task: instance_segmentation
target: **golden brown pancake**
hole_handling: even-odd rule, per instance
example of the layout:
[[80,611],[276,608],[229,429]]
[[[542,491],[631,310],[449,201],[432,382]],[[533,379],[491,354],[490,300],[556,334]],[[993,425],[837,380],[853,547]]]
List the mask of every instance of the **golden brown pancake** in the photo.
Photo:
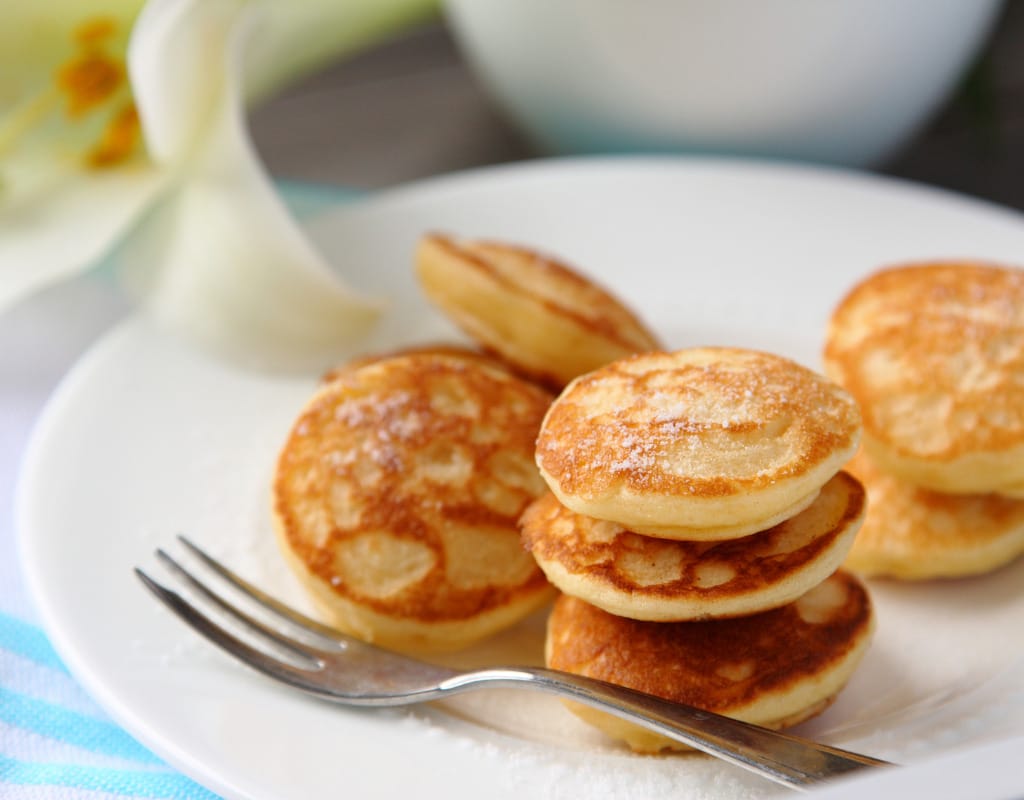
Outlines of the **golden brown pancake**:
[[508,244],[482,241],[458,241],[435,234],[423,237],[416,252],[416,271],[426,295],[470,336],[522,372],[558,389],[579,375],[626,355],[658,348],[658,340],[622,302],[571,267],[534,251]]
[[[664,623],[637,621],[613,615],[566,594],[557,599],[549,620],[547,643],[547,662],[550,667],[606,681],[738,719],[773,728],[789,727],[823,710],[846,683],[868,647],[874,624],[872,609],[866,590],[853,576],[840,571],[791,604],[753,616],[705,622]],[[590,708],[571,705],[584,719],[641,752],[686,748],[681,744]]]
[[515,622],[552,596],[546,579],[521,544],[516,523],[525,506],[545,489],[532,460],[534,437],[551,397],[543,390],[508,373],[462,357],[418,354],[379,360],[341,374],[317,392],[297,419],[279,458],[274,484],[274,509],[280,546],[293,568],[331,624],[358,637],[400,650],[424,650],[460,647]]
[[1024,554],[1024,500],[1016,500],[994,494],[954,495],[923,489],[884,473],[861,451],[848,467],[863,481],[869,497],[869,508],[866,520],[847,558],[846,566],[865,576],[889,576],[904,579],[920,579],[963,576],[988,572]]
[[864,515],[864,489],[855,478],[841,471],[825,485],[810,508],[766,531],[727,542],[683,542],[638,535],[617,524],[579,515],[563,506],[550,492],[529,505],[520,522],[525,542],[552,583],[562,591],[617,615],[640,620],[681,621],[733,617],[762,612],[792,602],[833,573],[842,564]]
[[763,530],[799,512],[856,451],[860,432],[860,415],[851,397],[836,384],[788,359],[762,352],[730,348],[699,348],[668,353],[647,353],[621,360],[574,380],[555,401],[545,419],[537,443],[537,463],[550,488],[563,504],[580,514],[617,522],[635,532],[684,540],[723,540]]
[[824,355],[827,372],[850,391],[861,406],[864,417],[864,447],[885,472],[936,491],[967,493],[1020,490],[1024,482],[1024,270],[968,262],[941,262],[894,267],[873,274],[856,286],[837,306],[830,321]]

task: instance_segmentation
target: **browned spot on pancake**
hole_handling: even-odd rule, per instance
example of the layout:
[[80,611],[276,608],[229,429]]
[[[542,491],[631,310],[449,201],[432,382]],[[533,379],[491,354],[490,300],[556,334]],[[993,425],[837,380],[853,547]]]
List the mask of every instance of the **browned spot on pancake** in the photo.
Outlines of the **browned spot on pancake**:
[[704,348],[672,353],[646,353],[618,361],[577,379],[561,394],[547,416],[537,442],[537,462],[565,493],[592,499],[615,487],[639,494],[709,497],[729,496],[764,488],[787,478],[800,477],[838,452],[855,446],[860,429],[859,412],[848,395],[829,380],[781,356],[732,348]]
[[[374,361],[360,368],[343,371],[319,391],[296,422],[280,456],[274,485],[275,507],[283,536],[298,559],[342,596],[386,615],[428,621],[466,619],[544,586],[546,579],[520,544],[516,522],[524,507],[544,489],[532,460],[533,441],[551,397],[544,390],[474,359],[422,353]],[[351,575],[361,569],[378,571],[378,579],[367,581]]]
[[[641,536],[616,525],[580,515],[561,505],[551,492],[529,505],[520,522],[527,547],[541,560],[555,560],[571,573],[583,575],[636,597],[701,598],[710,601],[763,589],[815,560],[864,513],[865,492],[858,480],[841,471],[823,489],[814,503],[798,515],[766,531],[738,539],[712,543],[665,540]],[[638,583],[636,562],[647,563],[652,578]]]
[[549,663],[551,667],[607,681],[722,714],[740,708],[769,692],[783,692],[835,666],[871,629],[871,607],[866,591],[854,577],[840,571],[805,597],[828,593],[814,609],[822,621],[808,622],[799,610],[804,599],[777,609],[752,616],[707,622],[664,623],[635,621],[613,615],[565,594],[556,601],[549,623]]
[[830,324],[824,355],[829,372],[852,393],[863,409],[865,430],[898,454],[941,462],[979,451],[1000,452],[1024,445],[1024,270],[973,262],[939,262],[892,267],[871,275],[851,290],[835,309]]

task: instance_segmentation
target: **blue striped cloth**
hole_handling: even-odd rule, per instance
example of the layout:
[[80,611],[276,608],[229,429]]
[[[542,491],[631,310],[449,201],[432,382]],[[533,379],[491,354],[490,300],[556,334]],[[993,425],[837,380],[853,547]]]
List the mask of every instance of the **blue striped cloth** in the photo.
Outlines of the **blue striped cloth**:
[[128,796],[143,798],[212,798],[216,796],[170,768],[111,721],[70,676],[39,627],[8,613],[0,614],[0,796],[10,798]]
[[[166,798],[174,800],[207,800],[216,796],[176,771],[126,733],[84,692],[63,664],[39,624],[19,572],[12,510],[18,460],[28,438],[30,426],[56,382],[85,346],[124,312],[121,301],[102,277],[93,277],[51,290],[0,317],[0,631],[0,798],[7,800],[103,800],[107,798]],[[283,183],[282,194],[295,215],[302,218],[355,197],[349,190]]]

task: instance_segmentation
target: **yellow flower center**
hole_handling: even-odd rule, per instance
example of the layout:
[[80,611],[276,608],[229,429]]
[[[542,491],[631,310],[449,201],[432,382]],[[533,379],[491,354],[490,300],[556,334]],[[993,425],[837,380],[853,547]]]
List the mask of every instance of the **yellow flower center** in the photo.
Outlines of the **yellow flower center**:
[[90,166],[97,168],[109,167],[125,161],[132,155],[140,139],[141,132],[138,115],[133,103],[130,101],[112,116],[102,133],[99,141],[87,154],[87,161]]
[[82,115],[100,106],[114,94],[125,83],[125,72],[122,64],[101,51],[92,51],[88,50],[77,55],[57,71],[56,82],[59,91],[66,97],[66,107],[68,116],[74,118]]
[[85,20],[72,31],[71,54],[53,71],[52,84],[35,96],[28,98],[0,119],[0,158],[9,155],[28,134],[40,129],[58,113],[62,115],[61,128],[69,130],[80,144],[83,138],[88,142],[82,150],[82,162],[87,168],[102,169],[123,164],[135,155],[141,142],[141,128],[132,98],[122,55],[118,50],[119,22],[104,17]]

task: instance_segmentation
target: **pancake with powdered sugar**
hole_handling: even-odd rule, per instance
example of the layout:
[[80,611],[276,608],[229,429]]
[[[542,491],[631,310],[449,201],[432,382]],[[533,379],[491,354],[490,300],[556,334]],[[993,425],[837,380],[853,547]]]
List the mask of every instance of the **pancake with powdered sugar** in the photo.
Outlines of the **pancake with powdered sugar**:
[[623,359],[576,379],[559,395],[546,416],[537,442],[537,463],[551,490],[564,505],[583,515],[616,522],[635,532],[663,538],[706,541],[730,539],[767,529],[804,510],[856,450],[860,434],[860,414],[852,398],[837,384],[788,359],[759,351],[721,347],[641,354]]
[[279,542],[286,558],[329,623],[364,640],[405,651],[450,649],[464,646],[513,623],[549,599],[552,592],[544,576],[521,544],[516,521],[526,506],[545,489],[533,461],[533,442],[551,398],[545,390],[472,357],[420,353],[379,359],[341,372],[319,389],[300,414],[279,456],[273,488],[274,512]]

